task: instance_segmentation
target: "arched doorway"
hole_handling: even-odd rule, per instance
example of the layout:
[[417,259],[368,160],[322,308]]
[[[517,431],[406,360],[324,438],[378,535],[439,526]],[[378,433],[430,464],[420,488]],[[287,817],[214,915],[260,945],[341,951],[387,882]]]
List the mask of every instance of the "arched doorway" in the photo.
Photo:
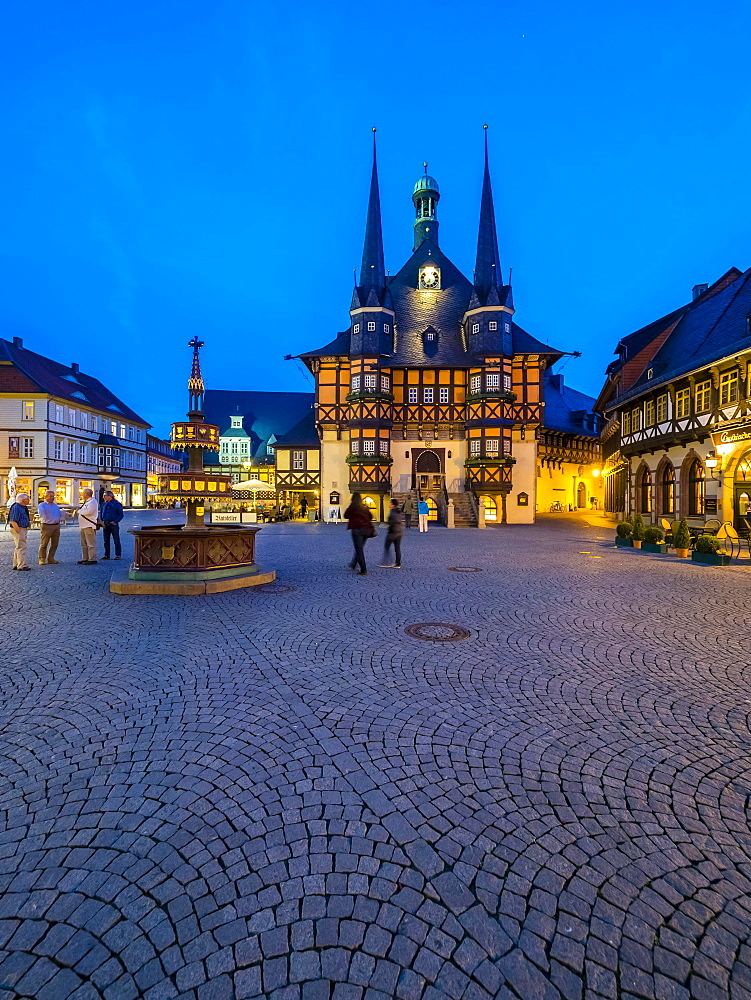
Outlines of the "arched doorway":
[[651,515],[652,511],[652,476],[648,467],[643,465],[637,475],[637,510],[643,515]]
[[694,459],[690,464],[688,468],[688,516],[702,516],[704,512],[705,484],[705,475],[703,466],[699,459]]
[[751,452],[747,452],[740,459],[736,468],[734,482],[734,525],[737,531],[747,534],[750,526],[749,521],[751,517]]
[[584,482],[580,482],[577,489],[577,508],[582,509],[586,507],[586,486]]
[[480,503],[484,509],[486,522],[496,522],[498,518],[498,511],[496,499],[494,497],[485,495],[479,497]]
[[416,457],[415,468],[416,487],[423,490],[430,489],[440,489],[443,481],[441,462],[441,458],[435,450],[425,449]]

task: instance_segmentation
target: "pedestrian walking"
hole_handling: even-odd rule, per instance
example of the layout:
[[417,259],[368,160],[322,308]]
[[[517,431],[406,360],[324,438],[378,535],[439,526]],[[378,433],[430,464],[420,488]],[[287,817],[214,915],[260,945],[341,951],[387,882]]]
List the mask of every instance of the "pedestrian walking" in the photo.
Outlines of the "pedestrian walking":
[[372,523],[372,514],[362,501],[361,493],[353,493],[350,504],[344,514],[351,536],[354,548],[354,556],[348,567],[353,570],[359,565],[358,575],[367,575],[367,568],[364,553],[364,546],[367,539],[375,536],[375,530]]
[[421,499],[418,503],[418,510],[419,532],[428,532],[428,524],[429,508],[426,501]]
[[[400,509],[398,501],[393,498],[390,503],[387,532],[385,537],[383,561],[381,565],[382,568],[401,568],[401,541],[405,527],[405,515]],[[394,548],[394,563],[389,563],[389,551],[392,544]]]
[[98,504],[91,489],[84,489],[83,494],[83,501],[75,513],[79,520],[80,536],[83,558],[78,561],[78,565],[93,565],[97,563],[96,542],[96,533],[98,517]]
[[105,491],[102,505],[99,512],[99,518],[103,525],[104,559],[110,559],[111,540],[114,542],[115,553],[114,558],[118,561],[121,557],[121,541],[119,531],[119,524],[124,515],[122,504],[116,499],[112,491]]
[[45,500],[38,505],[38,512],[40,520],[40,541],[38,553],[38,565],[51,564],[59,564],[55,557],[59,542],[61,523],[67,518],[55,500],[55,493],[50,490],[45,493]]
[[403,509],[405,517],[406,528],[410,529],[412,525],[412,520],[416,511],[414,500],[411,493],[409,493],[404,503]]
[[30,524],[30,516],[27,508],[31,497],[26,493],[18,493],[15,502],[9,507],[8,518],[14,543],[12,570],[29,571],[27,563],[27,535]]

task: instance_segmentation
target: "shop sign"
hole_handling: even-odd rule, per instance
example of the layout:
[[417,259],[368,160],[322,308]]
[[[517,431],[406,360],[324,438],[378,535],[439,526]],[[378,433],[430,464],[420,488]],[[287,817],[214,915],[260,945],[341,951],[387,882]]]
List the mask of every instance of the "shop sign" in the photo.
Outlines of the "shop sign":
[[731,429],[720,431],[715,431],[711,434],[714,445],[719,445],[730,444],[751,439],[751,422]]
[[212,524],[219,523],[241,523],[241,513],[228,512],[224,513],[220,512],[212,512],[211,521]]

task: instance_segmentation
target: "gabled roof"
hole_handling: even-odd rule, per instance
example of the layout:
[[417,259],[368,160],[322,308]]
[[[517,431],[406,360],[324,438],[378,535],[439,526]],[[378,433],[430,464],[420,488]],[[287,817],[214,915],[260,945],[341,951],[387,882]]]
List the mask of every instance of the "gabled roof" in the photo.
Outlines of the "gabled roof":
[[[550,357],[556,360],[563,356],[563,352],[544,344],[529,334],[515,323],[512,323],[512,342],[514,355],[531,354],[541,355]],[[553,359],[548,363],[553,364]]]
[[544,408],[543,429],[595,438],[599,436],[598,419],[594,411],[596,399],[571,388],[564,383],[563,374],[546,371],[544,386]]
[[316,429],[316,419],[315,412],[311,410],[289,431],[285,434],[280,436],[274,443],[275,447],[319,447],[321,442]]
[[[241,391],[206,389],[204,399],[205,421],[224,428],[231,422],[231,416],[243,415],[244,431],[250,439],[251,457],[261,460],[265,458],[269,441],[272,437],[276,441],[294,427],[303,417],[312,412],[314,404],[314,393],[254,391]],[[212,464],[207,453],[207,464]]]
[[129,420],[147,428],[151,426],[110,391],[97,379],[75,369],[71,366],[66,366],[24,348],[19,338],[9,341],[0,339],[0,392],[40,392],[78,404],[84,403],[94,409],[124,416]]
[[[621,393],[608,404],[608,408],[665,384],[683,375],[736,353],[751,348],[751,331],[748,324],[751,313],[751,268],[738,278],[708,297],[706,292],[687,308],[650,362],[649,366],[629,389]],[[652,372],[652,379],[647,377],[650,368]]]

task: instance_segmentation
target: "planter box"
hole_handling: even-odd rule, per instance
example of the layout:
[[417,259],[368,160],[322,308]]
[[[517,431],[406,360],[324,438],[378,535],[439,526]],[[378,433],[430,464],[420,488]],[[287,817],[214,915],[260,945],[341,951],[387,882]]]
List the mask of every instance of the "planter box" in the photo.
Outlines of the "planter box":
[[667,553],[667,547],[666,543],[654,543],[642,542],[642,551],[665,554]]
[[616,536],[615,541],[615,545],[621,547],[633,547],[631,538],[621,538],[620,536]]
[[710,565],[720,565],[725,566],[730,564],[731,557],[720,553],[701,553],[693,551],[691,557],[692,561]]

